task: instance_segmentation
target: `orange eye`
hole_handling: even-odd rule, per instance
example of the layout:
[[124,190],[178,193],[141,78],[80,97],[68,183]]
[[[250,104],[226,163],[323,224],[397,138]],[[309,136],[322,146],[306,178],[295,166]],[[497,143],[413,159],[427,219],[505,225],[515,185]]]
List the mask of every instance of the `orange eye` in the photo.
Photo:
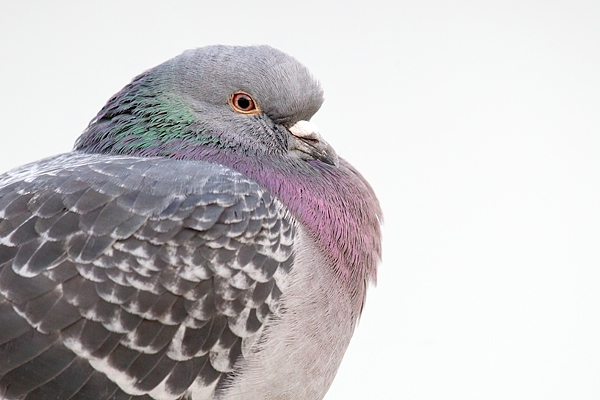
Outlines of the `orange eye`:
[[229,99],[229,103],[233,110],[239,113],[244,114],[258,114],[260,111],[255,102],[253,98],[248,94],[244,92],[236,92],[231,95]]

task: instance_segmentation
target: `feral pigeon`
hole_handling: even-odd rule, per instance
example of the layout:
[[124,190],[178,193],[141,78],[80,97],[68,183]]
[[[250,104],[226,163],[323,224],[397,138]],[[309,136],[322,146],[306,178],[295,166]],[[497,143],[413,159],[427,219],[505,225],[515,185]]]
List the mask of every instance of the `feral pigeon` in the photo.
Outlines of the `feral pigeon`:
[[375,280],[380,253],[380,210],[376,196],[365,179],[333,150],[310,120],[323,103],[322,89],[306,68],[293,58],[268,46],[241,47],[213,46],[191,50],[139,75],[108,101],[79,138],[72,152],[44,159],[0,175],[0,399],[322,399],[336,373],[359,318],[369,283]]

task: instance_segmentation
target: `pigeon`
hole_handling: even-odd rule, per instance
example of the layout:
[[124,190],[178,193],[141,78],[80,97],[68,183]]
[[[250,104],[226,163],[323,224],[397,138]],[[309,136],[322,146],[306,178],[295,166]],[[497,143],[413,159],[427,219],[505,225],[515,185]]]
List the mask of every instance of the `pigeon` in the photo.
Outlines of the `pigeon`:
[[322,399],[332,383],[362,311],[368,286],[375,281],[381,254],[381,210],[373,190],[360,173],[334,151],[310,120],[323,104],[323,89],[307,68],[291,56],[268,46],[214,46],[190,50],[137,76],[107,102],[77,140],[73,151],[24,165],[0,176],[0,399]]

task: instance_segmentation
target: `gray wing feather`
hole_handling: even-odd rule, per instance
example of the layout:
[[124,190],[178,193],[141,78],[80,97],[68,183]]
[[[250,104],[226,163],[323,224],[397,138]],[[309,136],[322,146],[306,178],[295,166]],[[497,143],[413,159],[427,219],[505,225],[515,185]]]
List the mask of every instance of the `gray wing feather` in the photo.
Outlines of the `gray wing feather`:
[[70,153],[20,168],[0,177],[0,397],[12,399],[38,398],[43,395],[58,399],[95,398],[181,398],[193,387],[213,387],[233,373],[235,365],[258,338],[267,320],[278,311],[278,301],[292,263],[293,223],[281,205],[255,183],[228,168],[207,163],[161,159],[106,156]]

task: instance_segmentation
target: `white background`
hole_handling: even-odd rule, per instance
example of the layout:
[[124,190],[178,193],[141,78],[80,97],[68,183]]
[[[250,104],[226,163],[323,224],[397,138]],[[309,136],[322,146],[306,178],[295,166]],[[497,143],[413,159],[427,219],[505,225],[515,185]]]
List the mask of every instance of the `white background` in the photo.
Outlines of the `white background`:
[[600,3],[596,1],[381,1],[355,2],[293,1],[151,1],[43,2],[2,0],[0,7],[0,170],[66,151],[107,99],[137,74],[189,48],[212,44],[271,44],[300,59],[320,79],[326,91],[326,103],[313,120],[340,154],[357,166],[372,183],[385,212],[384,255],[377,287],[370,291],[364,316],[327,399],[600,399]]

